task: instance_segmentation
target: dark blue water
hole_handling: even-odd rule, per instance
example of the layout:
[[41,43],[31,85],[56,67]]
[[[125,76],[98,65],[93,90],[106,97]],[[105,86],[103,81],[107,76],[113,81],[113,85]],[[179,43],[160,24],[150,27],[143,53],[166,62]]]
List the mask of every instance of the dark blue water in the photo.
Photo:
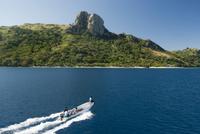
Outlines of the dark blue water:
[[196,134],[200,133],[200,69],[66,69],[62,68],[58,69],[36,68],[0,68],[0,129],[10,125],[21,122],[29,118],[44,116],[61,111],[66,106],[75,106],[85,101],[92,95],[96,103],[92,110],[94,115],[91,119],[72,123],[69,127],[58,131],[55,133],[62,134],[101,134],[105,133],[120,134],[154,134],[158,133],[167,134]]

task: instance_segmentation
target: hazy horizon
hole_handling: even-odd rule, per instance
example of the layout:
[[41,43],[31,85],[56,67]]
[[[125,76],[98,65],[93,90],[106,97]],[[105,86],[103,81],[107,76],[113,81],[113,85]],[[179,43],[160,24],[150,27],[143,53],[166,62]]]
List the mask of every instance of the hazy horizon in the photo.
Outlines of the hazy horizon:
[[22,0],[1,0],[0,11],[0,25],[5,26],[18,25],[26,23],[34,23],[57,24],[69,24],[73,23],[76,16],[80,11],[87,11],[90,13],[95,13],[101,16],[104,20],[105,25],[111,32],[118,33],[123,33],[123,32],[134,35],[134,36],[145,39],[150,39],[158,44],[165,49],[170,50],[174,50],[183,49],[188,47],[195,48],[199,48],[200,38],[199,39],[200,31],[200,18],[197,16],[200,11],[200,1],[196,0],[170,0],[166,1],[160,0],[132,0],[116,1],[112,0],[106,1],[107,0],[98,1],[86,0],[82,1],[62,0],[55,1],[51,0],[45,0],[41,1],[37,0],[28,0],[30,1]]

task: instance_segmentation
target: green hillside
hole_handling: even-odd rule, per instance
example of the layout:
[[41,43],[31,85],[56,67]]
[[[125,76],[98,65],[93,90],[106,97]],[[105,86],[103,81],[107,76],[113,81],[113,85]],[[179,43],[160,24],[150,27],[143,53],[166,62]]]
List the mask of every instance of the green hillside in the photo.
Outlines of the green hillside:
[[[155,43],[150,40],[145,40],[135,37],[131,35],[123,34],[118,35],[110,32],[105,28],[101,34],[95,31],[90,32],[90,27],[87,29],[85,29],[79,25],[71,26],[73,25],[38,24],[26,24],[18,26],[9,26],[11,27],[1,26],[0,29],[0,66],[126,66],[124,67],[133,66],[142,66],[146,67],[153,66],[166,66],[170,67],[177,66],[181,67],[184,66],[200,66],[200,55],[199,50],[195,50],[190,53],[191,50],[187,50],[171,52],[165,50]],[[76,20],[76,23],[79,23],[83,20]],[[74,27],[76,26],[76,30]]]
[[179,58],[188,63],[186,64],[189,66],[193,66],[200,67],[200,51],[199,49],[191,48],[186,48],[186,49],[179,51],[181,50],[173,52],[177,55],[178,55]]

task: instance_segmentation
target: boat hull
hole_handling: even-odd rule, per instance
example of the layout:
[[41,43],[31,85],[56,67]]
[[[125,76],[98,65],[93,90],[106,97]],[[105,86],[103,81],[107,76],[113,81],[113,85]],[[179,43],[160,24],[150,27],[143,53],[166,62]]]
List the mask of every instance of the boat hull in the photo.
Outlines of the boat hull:
[[69,120],[70,119],[74,118],[86,112],[87,112],[93,107],[94,103],[95,102],[88,102],[84,103],[76,107],[76,110],[75,108],[70,110],[68,110],[68,114],[70,114],[70,112],[74,112],[75,110],[79,112],[77,112],[75,113],[67,116],[66,113],[64,116],[62,120],[65,121]]

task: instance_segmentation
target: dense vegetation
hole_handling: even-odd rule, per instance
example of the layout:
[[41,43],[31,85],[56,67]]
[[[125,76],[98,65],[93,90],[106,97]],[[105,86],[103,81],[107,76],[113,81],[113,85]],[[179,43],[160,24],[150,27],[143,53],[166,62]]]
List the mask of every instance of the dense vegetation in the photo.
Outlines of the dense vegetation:
[[198,50],[190,54],[190,50],[171,52],[165,50],[153,42],[149,40],[143,40],[135,37],[131,35],[121,34],[116,37],[112,38],[95,37],[87,33],[79,34],[73,34],[68,32],[68,25],[38,24],[25,24],[20,26],[5,27],[5,26],[0,27],[0,66],[146,66],[144,67],[153,66],[200,66],[200,54]]
[[189,66],[193,66],[200,67],[200,50],[192,48],[187,48],[181,51],[175,51],[174,53],[179,56],[179,58],[186,62],[187,62],[188,67]]

